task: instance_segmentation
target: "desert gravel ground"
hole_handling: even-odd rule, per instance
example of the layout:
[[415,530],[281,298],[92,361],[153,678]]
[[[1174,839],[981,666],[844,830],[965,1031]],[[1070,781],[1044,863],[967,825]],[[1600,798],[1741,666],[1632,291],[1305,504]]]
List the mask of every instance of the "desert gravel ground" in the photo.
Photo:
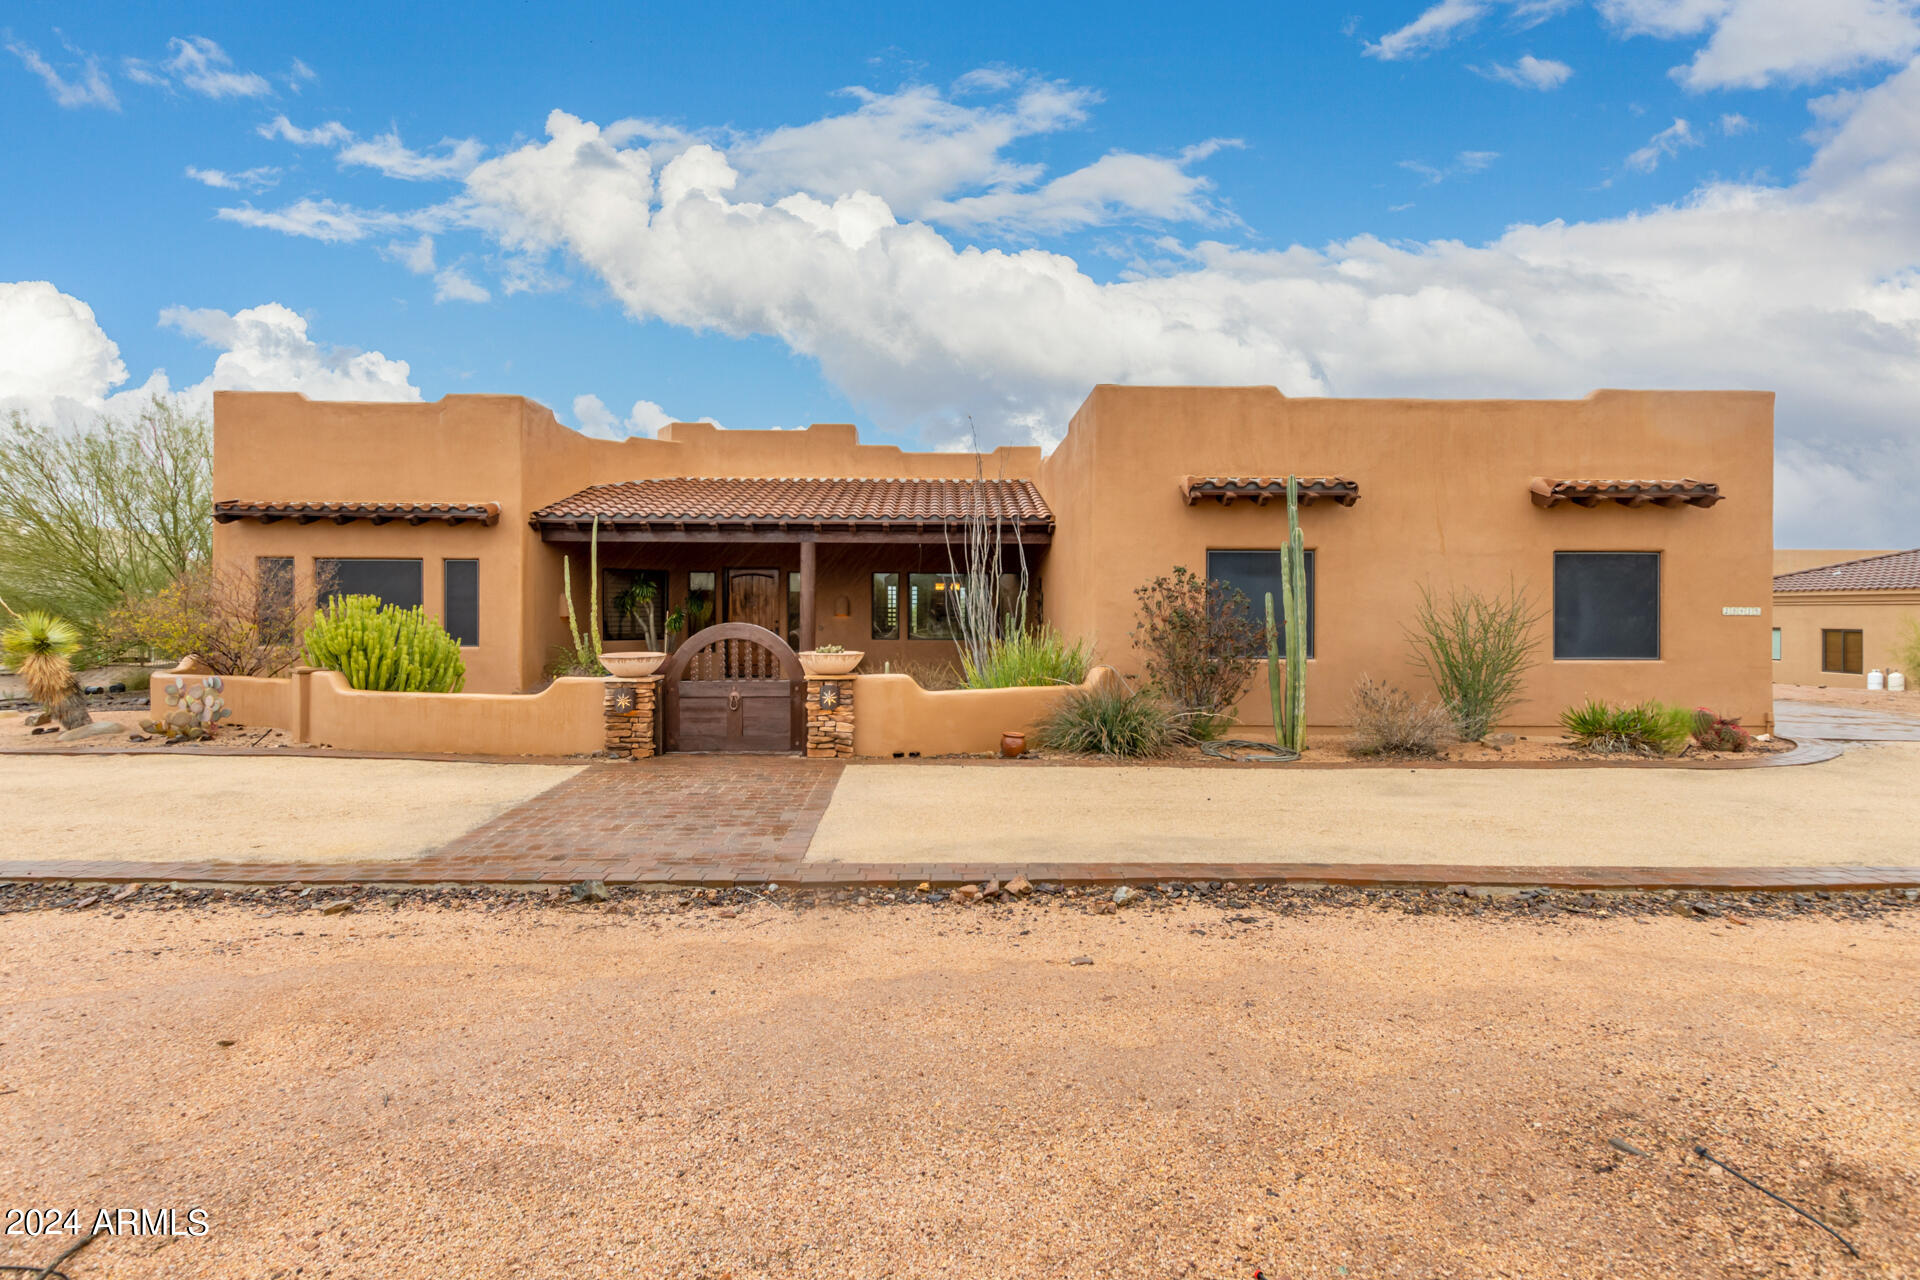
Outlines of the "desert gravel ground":
[[[1064,768],[854,762],[845,772],[809,847],[809,861],[1025,863],[1219,861],[1448,863],[1490,865],[1770,866],[1905,865],[1913,860],[1916,781],[1920,781],[1920,743],[1853,745],[1837,760],[1815,765],[1733,770],[1634,768],[1476,770],[1400,768],[1289,771],[1285,766],[1204,770],[1154,767]],[[916,833],[904,854],[900,832]]]
[[[1091,894],[969,906],[925,901],[786,905],[792,894],[638,895],[579,905],[479,889],[378,897],[331,916],[290,892],[190,898],[164,889],[78,908],[91,889],[0,892],[0,1180],[7,1206],[204,1208],[212,1230],[201,1239],[101,1238],[68,1266],[72,1277],[1204,1277],[1913,1276],[1920,1263],[1920,910],[1900,897],[1706,901],[1548,897],[1484,901],[1423,893],[1232,889],[1115,910]],[[1695,1142],[1830,1221],[1860,1247],[1859,1261],[1791,1213],[1686,1154]],[[66,1241],[0,1236],[0,1264],[44,1263]]]
[[7,804],[0,828],[0,860],[77,859],[268,861],[340,862],[407,856],[427,852],[580,772],[578,766],[468,764],[431,761],[246,757],[44,756],[0,755],[0,796],[33,797],[32,802]]

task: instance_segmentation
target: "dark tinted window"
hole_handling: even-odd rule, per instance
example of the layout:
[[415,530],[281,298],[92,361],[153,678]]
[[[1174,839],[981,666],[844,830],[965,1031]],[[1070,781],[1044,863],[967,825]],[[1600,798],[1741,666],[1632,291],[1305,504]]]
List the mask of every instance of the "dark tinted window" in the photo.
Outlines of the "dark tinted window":
[[263,643],[276,645],[289,644],[292,639],[294,603],[294,562],[292,558],[274,557],[261,557],[257,559],[256,580],[256,625]]
[[479,644],[478,562],[475,558],[444,561],[444,624],[448,632],[462,645],[475,646]]
[[422,561],[417,559],[330,559],[316,561],[316,572],[326,590],[326,599],[348,595],[373,595],[384,603],[404,608],[420,607],[423,603]]
[[1835,629],[1822,629],[1822,671],[1847,674],[1862,674],[1864,670],[1863,643],[1863,632],[1859,630]]
[[1660,658],[1660,614],[1659,559],[1658,553],[1560,552],[1555,554],[1553,617],[1555,659],[1651,660]]
[[[1207,554],[1207,577],[1224,583],[1246,597],[1248,615],[1260,628],[1265,626],[1265,596],[1273,595],[1275,620],[1280,630],[1280,642],[1284,650],[1286,622],[1284,594],[1281,583],[1281,560],[1284,552],[1277,550],[1210,550]],[[1306,651],[1309,658],[1315,656],[1315,553],[1309,549],[1305,554],[1307,612]]]
[[900,639],[899,611],[900,579],[899,573],[873,573],[872,578],[872,637],[876,639]]
[[667,584],[666,573],[659,571],[603,568],[601,590],[602,636],[608,641],[642,641],[649,651],[664,651]]

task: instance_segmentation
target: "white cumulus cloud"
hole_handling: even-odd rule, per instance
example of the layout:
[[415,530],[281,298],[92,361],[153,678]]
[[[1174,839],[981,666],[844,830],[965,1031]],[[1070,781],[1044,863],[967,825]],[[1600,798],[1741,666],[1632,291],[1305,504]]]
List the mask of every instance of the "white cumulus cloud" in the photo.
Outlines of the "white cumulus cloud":
[[491,293],[458,267],[447,267],[435,274],[435,301],[461,301],[479,303],[489,301]]
[[1628,168],[1645,173],[1653,172],[1663,159],[1676,155],[1680,150],[1702,145],[1702,141],[1684,118],[1676,118],[1671,125],[1653,136],[1646,145],[1629,154],[1624,162]]
[[279,303],[267,303],[230,314],[216,309],[169,308],[161,312],[160,323],[196,338],[218,352],[210,377],[190,390],[190,394],[208,394],[216,390],[299,391],[315,399],[393,401],[419,401],[420,390],[411,384],[409,364],[378,352],[318,343],[309,336],[306,318]]
[[714,418],[682,419],[671,416],[657,403],[643,399],[635,401],[626,418],[619,418],[597,395],[583,394],[575,397],[572,407],[574,419],[582,433],[596,438],[622,439],[634,436],[653,437],[663,427],[675,421],[699,421],[720,425]]
[[218,43],[204,36],[175,37],[169,41],[169,56],[157,65],[138,59],[127,59],[124,65],[129,79],[155,87],[180,88],[209,99],[262,97],[272,95],[272,87],[266,78],[256,73],[236,69],[230,57]]
[[1920,50],[1920,12],[1913,0],[1598,0],[1601,15],[1623,34],[1675,38],[1708,34],[1708,40],[1688,64],[1674,68],[1675,79],[1690,89],[1756,88],[1775,83],[1811,83],[1832,76],[1906,61]]

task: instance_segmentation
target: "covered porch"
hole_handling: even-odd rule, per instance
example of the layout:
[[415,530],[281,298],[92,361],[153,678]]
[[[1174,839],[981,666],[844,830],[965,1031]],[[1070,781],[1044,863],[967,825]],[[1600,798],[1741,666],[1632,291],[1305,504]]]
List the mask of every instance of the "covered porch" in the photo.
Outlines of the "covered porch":
[[[1034,485],[1024,480],[666,478],[590,487],[533,513],[531,521],[545,543],[569,552],[584,552],[597,533],[600,571],[598,628],[605,648],[668,651],[707,626],[740,621],[764,627],[801,652],[827,643],[866,652],[863,671],[929,671],[956,666],[956,618],[971,540],[1000,548],[1000,611],[1016,611],[1024,583],[1029,621],[1041,617],[1043,561],[1053,533],[1053,517]],[[586,609],[586,584],[575,578],[576,608]]]

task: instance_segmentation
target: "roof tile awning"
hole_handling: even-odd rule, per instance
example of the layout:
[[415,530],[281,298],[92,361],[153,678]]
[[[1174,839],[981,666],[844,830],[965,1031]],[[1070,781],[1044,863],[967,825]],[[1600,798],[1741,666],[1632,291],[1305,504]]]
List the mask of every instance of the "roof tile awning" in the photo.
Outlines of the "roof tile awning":
[[642,539],[726,535],[764,539],[821,533],[873,537],[910,536],[923,533],[939,536],[981,514],[1028,541],[1051,535],[1055,518],[1034,484],[1024,479],[779,478],[759,479],[675,477],[593,486],[533,512],[531,523],[548,535],[572,535],[588,529],[597,516],[602,534]]
[[[1276,499],[1285,501],[1288,477],[1208,477],[1186,476],[1181,479],[1181,492],[1189,507],[1202,499],[1215,498],[1224,506],[1244,497],[1262,506]],[[1325,499],[1349,508],[1358,500],[1358,481],[1341,477],[1298,477],[1299,500],[1304,506]]]
[[1531,498],[1536,507],[1549,508],[1569,503],[1589,509],[1606,500],[1627,507],[1654,505],[1671,508],[1687,505],[1705,508],[1724,500],[1717,484],[1689,478],[1669,480],[1635,479],[1554,479],[1535,476],[1531,482]]
[[228,500],[214,502],[214,520],[220,524],[244,520],[272,523],[287,518],[303,524],[325,521],[341,524],[364,520],[377,525],[396,522],[418,525],[426,523],[458,524],[472,522],[487,526],[497,524],[500,512],[499,503],[381,502],[255,502]]

